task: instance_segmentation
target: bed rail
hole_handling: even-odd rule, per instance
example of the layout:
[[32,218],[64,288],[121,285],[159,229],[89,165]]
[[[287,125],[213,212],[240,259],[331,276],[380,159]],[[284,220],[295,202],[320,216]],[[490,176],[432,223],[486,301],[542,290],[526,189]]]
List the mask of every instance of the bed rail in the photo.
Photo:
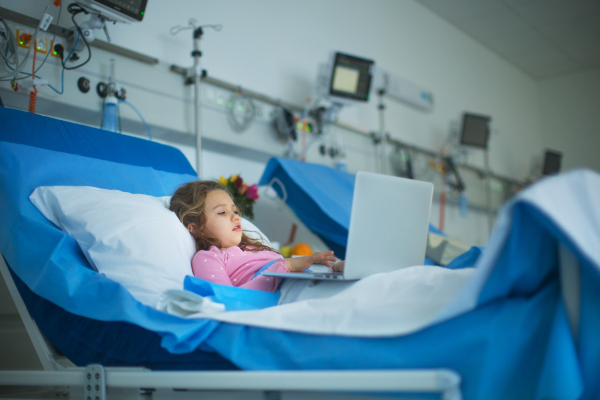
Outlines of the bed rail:
[[165,372],[125,368],[104,368],[100,365],[91,365],[85,368],[69,368],[64,371],[0,371],[0,386],[42,386],[69,387],[71,399],[91,399],[95,400],[116,399],[145,399],[180,398],[191,399],[206,396],[205,391],[236,392],[246,399],[250,391],[265,399],[280,399],[294,393],[318,393],[323,397],[330,395],[357,394],[361,393],[368,395],[386,393],[440,393],[443,400],[458,400],[462,398],[460,388],[460,377],[456,372],[447,369],[413,370],[281,371],[190,372],[170,371]]

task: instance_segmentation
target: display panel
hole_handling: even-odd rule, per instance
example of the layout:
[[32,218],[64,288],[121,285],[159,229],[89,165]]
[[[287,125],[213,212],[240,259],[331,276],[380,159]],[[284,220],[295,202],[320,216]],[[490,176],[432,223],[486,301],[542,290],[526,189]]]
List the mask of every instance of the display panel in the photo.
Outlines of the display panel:
[[477,115],[475,114],[463,113],[462,124],[460,139],[460,144],[463,145],[487,149],[489,134],[489,124],[491,120],[490,116]]
[[103,5],[117,12],[125,15],[138,21],[142,21],[145,11],[147,0],[91,0],[90,3],[98,3]]
[[561,167],[562,153],[556,151],[550,150],[546,150],[545,154],[544,159],[542,174],[547,175],[555,174],[561,171]]
[[362,102],[368,101],[371,84],[374,62],[373,60],[361,58],[341,53],[335,53],[331,67],[331,72],[329,88],[329,96]]

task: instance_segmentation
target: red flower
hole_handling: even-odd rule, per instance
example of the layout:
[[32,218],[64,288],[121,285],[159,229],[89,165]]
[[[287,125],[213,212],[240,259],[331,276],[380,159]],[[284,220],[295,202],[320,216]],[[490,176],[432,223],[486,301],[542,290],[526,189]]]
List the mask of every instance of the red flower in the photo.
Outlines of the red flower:
[[235,188],[239,188],[243,185],[243,181],[241,177],[239,177],[235,180],[234,184]]
[[253,184],[247,188],[246,193],[245,193],[247,198],[252,200],[256,200],[259,198],[258,193],[258,188],[257,184]]

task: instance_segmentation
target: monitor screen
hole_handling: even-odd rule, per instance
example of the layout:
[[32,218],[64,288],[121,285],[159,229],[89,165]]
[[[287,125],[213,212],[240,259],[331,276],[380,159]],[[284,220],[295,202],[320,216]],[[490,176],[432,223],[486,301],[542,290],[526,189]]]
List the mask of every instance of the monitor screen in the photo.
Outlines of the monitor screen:
[[550,150],[546,150],[545,154],[544,159],[542,174],[547,175],[555,174],[560,172],[561,166],[562,153],[556,151]]
[[331,70],[329,93],[332,96],[358,101],[368,102],[371,83],[374,61],[353,56],[341,53],[335,53]]
[[103,5],[113,10],[118,13],[121,13],[138,21],[142,21],[145,11],[147,0],[92,0],[92,1]]
[[490,116],[486,116],[464,113],[462,120],[462,126],[460,138],[460,144],[463,145],[487,149],[489,134],[489,124],[491,120]]

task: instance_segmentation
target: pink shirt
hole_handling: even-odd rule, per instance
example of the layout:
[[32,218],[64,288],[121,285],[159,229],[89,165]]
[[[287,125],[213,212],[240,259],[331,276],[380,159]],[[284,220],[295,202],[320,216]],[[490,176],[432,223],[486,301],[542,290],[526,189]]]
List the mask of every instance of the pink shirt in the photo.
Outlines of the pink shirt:
[[273,272],[289,272],[285,266],[286,262],[281,255],[271,251],[244,251],[236,246],[221,250],[213,246],[208,250],[199,250],[192,259],[192,269],[194,276],[215,283],[264,291],[275,292],[281,280],[279,277],[271,277],[260,275],[253,279],[254,275],[265,265],[271,261],[276,260],[266,271]]

